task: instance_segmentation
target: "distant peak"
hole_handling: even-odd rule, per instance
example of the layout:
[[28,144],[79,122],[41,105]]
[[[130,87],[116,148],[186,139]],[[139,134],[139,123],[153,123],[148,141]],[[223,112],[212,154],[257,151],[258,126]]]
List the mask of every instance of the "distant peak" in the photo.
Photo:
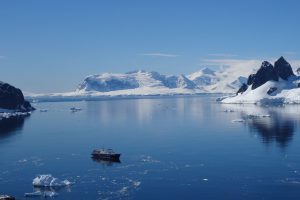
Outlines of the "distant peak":
[[215,71],[209,68],[205,67],[206,68],[202,68],[200,71],[204,74],[210,74],[214,75]]
[[263,61],[261,67],[263,68],[267,68],[272,67],[273,69],[273,65],[267,61]]
[[288,63],[284,57],[282,56],[275,62],[284,63]]

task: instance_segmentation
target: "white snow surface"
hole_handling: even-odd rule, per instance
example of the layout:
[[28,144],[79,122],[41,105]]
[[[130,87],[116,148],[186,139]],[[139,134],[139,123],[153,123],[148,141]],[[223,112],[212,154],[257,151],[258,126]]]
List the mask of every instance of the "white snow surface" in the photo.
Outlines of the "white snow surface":
[[78,87],[77,91],[91,91],[106,92],[120,90],[124,90],[140,88],[179,88],[194,89],[197,87],[195,83],[190,80],[183,75],[177,76],[170,76],[162,75],[156,72],[150,72],[139,70],[140,71],[135,71],[123,74],[119,74],[105,73],[104,74],[88,76]]
[[241,73],[237,73],[234,69],[228,68],[221,70],[215,71],[208,68],[204,68],[187,76],[183,75],[163,75],[157,72],[150,72],[141,70],[120,74],[107,73],[87,76],[74,92],[57,93],[43,94],[25,93],[26,99],[33,101],[56,101],[79,100],[99,99],[104,98],[135,97],[143,96],[190,95],[205,93],[235,93],[238,89],[247,79],[242,75],[247,74],[251,69],[244,70],[245,72]]
[[[252,90],[250,85],[248,88],[244,93],[236,95],[237,96],[232,96],[221,98],[220,99],[221,103],[234,104],[244,104],[248,103],[253,104],[272,104],[276,103],[281,104],[299,104],[300,102],[300,89],[298,86],[299,81],[300,77],[292,77],[288,80],[281,80],[281,78],[278,82],[276,81],[269,81],[264,84],[256,89]],[[274,87],[278,88],[277,89],[277,90],[270,94],[267,94],[270,88]]]

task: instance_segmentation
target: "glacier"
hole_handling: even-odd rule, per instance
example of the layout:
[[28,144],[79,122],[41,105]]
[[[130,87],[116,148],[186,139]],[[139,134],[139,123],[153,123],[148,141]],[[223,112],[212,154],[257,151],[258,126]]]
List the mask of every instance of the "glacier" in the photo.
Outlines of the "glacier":
[[150,72],[142,70],[138,70],[126,73],[106,73],[87,76],[78,86],[75,91],[70,92],[58,93],[43,94],[25,93],[25,98],[33,102],[38,101],[61,101],[84,100],[89,100],[113,98],[126,98],[150,96],[161,96],[184,95],[193,95],[207,93],[233,93],[248,79],[237,73],[232,73],[236,71],[229,68],[225,70],[214,70],[207,68],[202,69],[189,75],[164,75],[157,72]]

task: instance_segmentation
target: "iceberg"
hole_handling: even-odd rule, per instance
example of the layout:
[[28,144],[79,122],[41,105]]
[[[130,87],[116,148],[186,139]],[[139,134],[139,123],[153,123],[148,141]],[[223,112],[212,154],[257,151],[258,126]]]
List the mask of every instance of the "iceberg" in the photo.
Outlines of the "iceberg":
[[35,178],[34,178],[32,183],[34,187],[62,187],[67,186],[72,184],[73,183],[67,180],[64,180],[62,181],[57,178],[53,177],[51,174],[47,174],[45,175],[39,175]]

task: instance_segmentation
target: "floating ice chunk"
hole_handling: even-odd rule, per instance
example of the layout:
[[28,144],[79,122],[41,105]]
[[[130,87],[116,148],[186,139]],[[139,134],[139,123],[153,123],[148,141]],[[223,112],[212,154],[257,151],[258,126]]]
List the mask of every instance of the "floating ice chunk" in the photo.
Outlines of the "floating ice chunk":
[[234,122],[244,122],[246,120],[242,119],[235,119],[230,122],[236,123]]
[[286,184],[295,184],[299,185],[300,183],[300,179],[298,178],[287,178],[281,181]]
[[0,119],[8,119],[12,117],[17,117],[26,116],[31,114],[31,112],[19,112],[13,111],[15,112],[0,112]]
[[206,178],[204,178],[203,181],[207,182],[209,180]]
[[140,186],[141,182],[139,181],[133,181],[133,186],[136,187]]
[[266,118],[271,116],[268,114],[249,114],[248,113],[247,118],[251,119],[256,118]]
[[128,191],[128,187],[126,186],[123,187],[123,188],[119,190],[119,192],[124,194],[125,193]]
[[29,193],[25,193],[24,196],[27,197],[39,197],[43,196],[44,197],[53,197],[58,196],[58,193],[51,191],[47,191],[43,192],[41,191],[37,191],[35,192]]
[[24,196],[27,197],[38,197],[43,195],[44,194],[40,191],[36,191],[36,192],[29,193],[25,193]]
[[20,163],[24,163],[28,161],[27,159],[22,159],[17,161]]
[[60,187],[67,186],[73,184],[70,181],[66,180],[62,181],[54,177],[50,174],[46,174],[48,175],[39,175],[35,178],[33,180],[33,186],[38,187]]

